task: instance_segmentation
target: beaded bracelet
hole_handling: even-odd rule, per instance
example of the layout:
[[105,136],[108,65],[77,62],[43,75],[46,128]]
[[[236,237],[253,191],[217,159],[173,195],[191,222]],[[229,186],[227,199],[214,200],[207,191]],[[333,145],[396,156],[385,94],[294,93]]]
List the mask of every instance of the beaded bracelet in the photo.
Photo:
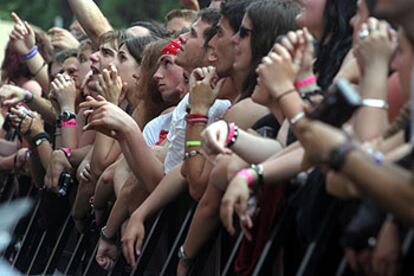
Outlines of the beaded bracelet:
[[185,153],[184,157],[184,161],[185,160],[197,155],[199,155],[202,153],[198,150],[192,150],[190,151]]
[[238,137],[239,133],[238,127],[233,123],[229,123],[228,126],[228,134],[227,136],[225,145],[229,148],[230,147],[235,143]]

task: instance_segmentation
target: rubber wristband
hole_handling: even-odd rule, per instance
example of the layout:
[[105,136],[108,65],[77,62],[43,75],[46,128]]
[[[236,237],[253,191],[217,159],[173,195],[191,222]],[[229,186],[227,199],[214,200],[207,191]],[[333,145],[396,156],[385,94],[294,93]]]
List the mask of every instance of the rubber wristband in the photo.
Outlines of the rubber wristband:
[[71,156],[72,151],[71,148],[67,147],[64,147],[59,149],[62,150],[65,155],[68,160]]
[[72,119],[68,121],[61,121],[61,128],[75,128],[77,127],[77,123],[76,119]]
[[242,176],[246,178],[248,186],[249,186],[249,188],[253,185],[255,181],[253,176],[248,169],[244,169],[240,170],[237,174],[238,176]]
[[208,119],[208,116],[203,114],[189,114],[185,117],[188,119],[200,119],[200,118],[204,119]]
[[295,82],[294,84],[296,88],[302,88],[313,84],[316,83],[317,79],[315,75],[311,75],[313,76],[310,76],[302,80]]
[[234,138],[235,132],[235,124],[233,123],[229,123],[228,126],[228,134],[226,140],[226,145],[230,144],[231,143],[233,138]]
[[195,147],[202,146],[202,142],[198,140],[189,140],[191,141],[186,141],[186,146],[189,147]]
[[21,61],[26,61],[34,57],[38,52],[38,48],[39,47],[35,46],[26,54],[21,56]]

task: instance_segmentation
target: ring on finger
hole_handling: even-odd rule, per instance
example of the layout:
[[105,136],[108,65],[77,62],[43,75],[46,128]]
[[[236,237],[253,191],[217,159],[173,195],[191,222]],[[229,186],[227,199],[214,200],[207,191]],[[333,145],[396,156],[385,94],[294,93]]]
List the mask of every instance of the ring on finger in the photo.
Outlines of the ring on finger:
[[369,36],[370,32],[366,29],[365,29],[359,32],[359,37],[362,41],[363,40]]

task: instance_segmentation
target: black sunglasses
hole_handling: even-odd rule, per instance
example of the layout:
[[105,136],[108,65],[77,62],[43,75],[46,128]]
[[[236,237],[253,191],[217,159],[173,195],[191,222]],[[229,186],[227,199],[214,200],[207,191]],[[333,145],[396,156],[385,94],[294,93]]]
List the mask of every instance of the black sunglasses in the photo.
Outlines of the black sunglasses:
[[241,25],[239,29],[239,34],[240,38],[244,38],[248,36],[249,34],[253,32],[253,30],[247,28],[242,25]]

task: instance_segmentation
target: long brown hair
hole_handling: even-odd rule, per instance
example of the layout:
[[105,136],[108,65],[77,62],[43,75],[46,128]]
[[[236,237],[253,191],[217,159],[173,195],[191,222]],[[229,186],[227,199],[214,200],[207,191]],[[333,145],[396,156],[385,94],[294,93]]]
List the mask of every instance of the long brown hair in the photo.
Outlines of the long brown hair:
[[135,93],[136,97],[137,106],[134,112],[133,116],[141,128],[152,119],[160,115],[162,111],[173,105],[172,103],[164,102],[159,91],[158,90],[157,85],[153,77],[158,68],[158,62],[161,56],[161,50],[168,42],[168,40],[162,39],[150,43],[146,46],[143,55],[138,86],[139,93]]

